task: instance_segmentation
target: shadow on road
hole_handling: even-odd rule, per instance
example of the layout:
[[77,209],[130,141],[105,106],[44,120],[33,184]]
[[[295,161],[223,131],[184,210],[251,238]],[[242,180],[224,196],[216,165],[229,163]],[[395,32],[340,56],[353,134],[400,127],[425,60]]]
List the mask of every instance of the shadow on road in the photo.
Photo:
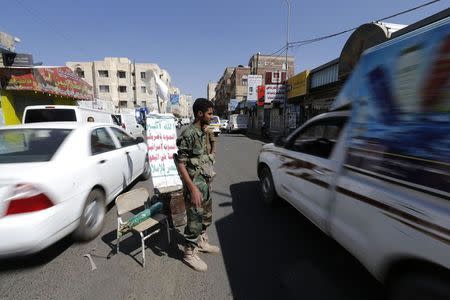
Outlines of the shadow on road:
[[1,260],[0,261],[0,272],[3,272],[18,269],[27,269],[36,267],[44,265],[50,262],[56,258],[69,248],[73,243],[73,242],[70,236],[69,236],[59,241],[47,248],[35,254],[21,257],[13,257]]
[[324,234],[292,207],[285,203],[276,208],[270,208],[264,205],[257,192],[259,185],[257,181],[252,181],[230,185],[234,213],[217,221],[216,226],[227,272],[234,298],[239,299],[271,298],[302,299],[383,299],[381,285],[361,266],[359,262],[333,240]]

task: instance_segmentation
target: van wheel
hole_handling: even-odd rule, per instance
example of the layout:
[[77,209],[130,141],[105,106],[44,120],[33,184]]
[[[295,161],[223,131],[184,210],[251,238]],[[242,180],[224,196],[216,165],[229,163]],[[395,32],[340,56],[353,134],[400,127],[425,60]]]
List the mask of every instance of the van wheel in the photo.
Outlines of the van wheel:
[[144,164],[143,173],[141,175],[141,179],[145,181],[146,180],[148,180],[151,176],[151,170],[149,162],[148,157],[147,157]]
[[265,166],[264,166],[261,171],[260,180],[260,184],[263,202],[272,206],[279,202],[279,197],[276,192],[271,172],[269,168]]
[[388,292],[388,300],[416,300],[425,299],[442,300],[450,298],[450,287],[447,275],[445,279],[443,277],[426,274],[414,273],[409,273],[393,281]]
[[106,212],[105,203],[106,201],[104,193],[98,189],[93,189],[88,195],[83,208],[82,214],[80,217],[80,223],[78,227],[73,234],[74,239],[81,241],[89,241],[97,237],[102,230],[104,225],[104,221]]

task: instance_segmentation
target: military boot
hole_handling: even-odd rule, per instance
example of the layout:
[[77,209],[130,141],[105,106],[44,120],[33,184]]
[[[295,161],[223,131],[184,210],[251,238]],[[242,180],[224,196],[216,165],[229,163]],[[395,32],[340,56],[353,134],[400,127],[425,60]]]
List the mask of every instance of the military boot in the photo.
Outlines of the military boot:
[[195,248],[191,246],[185,246],[185,253],[183,259],[184,262],[193,269],[197,271],[204,272],[208,271],[207,270],[207,265],[198,255],[198,250]]
[[210,245],[208,241],[208,237],[206,233],[204,233],[200,235],[198,242],[199,251],[207,253],[217,254],[221,252],[220,251],[219,247],[212,245]]

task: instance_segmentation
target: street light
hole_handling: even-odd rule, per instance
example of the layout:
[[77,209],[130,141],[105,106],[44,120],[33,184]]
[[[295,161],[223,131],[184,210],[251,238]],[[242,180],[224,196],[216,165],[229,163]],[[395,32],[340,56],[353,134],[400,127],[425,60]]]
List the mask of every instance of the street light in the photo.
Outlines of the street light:
[[[289,0],[285,0],[286,4],[287,4],[288,12],[286,30],[286,39],[285,60],[285,69],[286,71],[285,81],[286,88],[287,86],[288,74],[288,69],[289,71],[288,64],[288,58],[289,38],[289,29],[291,10],[291,1]],[[284,135],[286,135],[288,131],[286,127],[287,109],[287,88],[286,89],[286,96],[284,102],[283,121],[284,127],[283,125]]]

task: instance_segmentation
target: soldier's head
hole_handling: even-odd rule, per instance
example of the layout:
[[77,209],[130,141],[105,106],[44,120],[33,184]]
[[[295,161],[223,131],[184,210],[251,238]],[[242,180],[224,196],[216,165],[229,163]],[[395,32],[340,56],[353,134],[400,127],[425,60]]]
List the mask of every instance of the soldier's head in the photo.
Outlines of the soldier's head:
[[214,105],[210,100],[203,98],[197,98],[194,103],[193,106],[193,111],[195,118],[195,122],[199,120],[201,126],[205,125],[209,125],[211,121],[213,115],[213,111]]

